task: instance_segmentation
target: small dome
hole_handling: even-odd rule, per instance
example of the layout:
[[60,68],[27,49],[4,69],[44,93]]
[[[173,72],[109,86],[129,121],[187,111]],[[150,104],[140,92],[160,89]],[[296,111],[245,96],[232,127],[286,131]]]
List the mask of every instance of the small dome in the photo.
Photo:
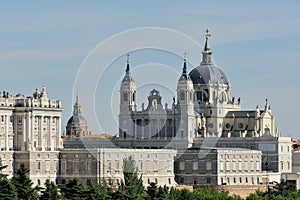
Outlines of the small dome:
[[209,82],[213,83],[228,84],[228,81],[226,76],[222,70],[221,70],[213,64],[200,64],[200,65],[192,70],[189,74],[190,77],[194,85],[195,84],[208,84]]
[[74,115],[70,118],[69,119],[67,123],[67,125],[76,124],[83,124],[87,125],[87,120],[80,114],[72,114]]

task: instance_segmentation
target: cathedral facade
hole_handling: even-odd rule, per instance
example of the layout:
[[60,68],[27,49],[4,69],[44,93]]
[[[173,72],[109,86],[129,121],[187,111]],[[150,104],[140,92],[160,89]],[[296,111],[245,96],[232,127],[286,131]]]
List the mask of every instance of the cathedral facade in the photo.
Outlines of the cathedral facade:
[[241,110],[241,98],[231,97],[230,91],[231,85],[224,72],[215,65],[212,58],[212,52],[208,44],[208,40],[211,35],[207,32],[200,65],[193,69],[188,73],[186,56],[184,59],[182,73],[177,82],[177,99],[174,98],[171,106],[161,104],[162,97],[159,91],[155,89],[151,90],[148,99],[148,104],[146,107],[142,103],[142,110],[137,110],[137,103],[136,98],[137,94],[136,85],[133,75],[130,72],[129,60],[127,60],[126,72],[120,87],[119,137],[125,139],[133,138],[148,139],[159,139],[174,138],[186,140],[190,148],[194,138],[219,137],[257,137],[262,136],[266,129],[272,136],[277,136],[274,126],[275,119],[266,100],[265,109],[261,110],[257,108],[253,110]]

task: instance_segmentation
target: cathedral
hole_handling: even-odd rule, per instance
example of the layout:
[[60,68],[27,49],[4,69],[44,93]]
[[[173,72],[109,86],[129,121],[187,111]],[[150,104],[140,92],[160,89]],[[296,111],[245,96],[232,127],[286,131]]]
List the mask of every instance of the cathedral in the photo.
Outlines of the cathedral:
[[290,174],[292,170],[292,157],[291,138],[282,136],[275,130],[275,119],[267,100],[263,109],[241,110],[241,97],[235,98],[230,95],[231,85],[224,72],[215,65],[212,58],[212,52],[208,44],[210,35],[207,30],[200,64],[189,72],[185,55],[184,57],[182,71],[177,83],[177,94],[170,105],[162,103],[162,94],[156,89],[152,89],[149,93],[147,105],[141,104],[141,110],[137,110],[137,87],[130,69],[130,63],[128,58],[124,77],[120,86],[119,125],[119,137],[102,137],[90,134],[87,121],[83,115],[77,94],[72,115],[66,124],[66,134],[61,134],[61,115],[63,111],[60,100],[49,100],[47,89],[43,87],[41,93],[37,88],[31,97],[18,94],[13,96],[6,92],[0,95],[0,157],[3,165],[9,165],[6,172],[11,178],[22,162],[30,169],[29,177],[33,180],[35,185],[42,185],[48,179],[62,185],[71,179],[77,178],[84,183],[90,182],[98,183],[106,179],[112,187],[117,187],[123,178],[123,159],[129,156],[134,156],[139,173],[143,175],[143,182],[145,186],[151,182],[161,185],[173,186],[182,185],[200,186],[249,185],[261,186],[263,182],[276,180],[280,181],[282,174]]
[[129,58],[127,61],[126,73],[121,83],[120,90],[119,134],[119,137],[124,139],[133,138],[147,139],[162,138],[178,138],[185,139],[190,147],[194,138],[203,137],[257,137],[262,136],[265,130],[275,137],[276,135],[274,124],[274,116],[271,111],[267,101],[264,109],[260,110],[257,108],[253,110],[241,110],[241,98],[231,97],[230,91],[231,85],[224,72],[215,65],[212,58],[212,52],[209,46],[208,42],[210,35],[207,30],[204,47],[202,53],[202,59],[200,65],[188,72],[186,56],[184,58],[182,73],[177,82],[177,99],[174,98],[171,107],[167,104],[163,105],[161,101],[162,97],[159,91],[155,89],[151,90],[148,99],[148,104],[146,107],[142,103],[142,110],[137,110],[137,105],[136,98],[137,94],[135,81],[133,76],[130,72],[130,67]]

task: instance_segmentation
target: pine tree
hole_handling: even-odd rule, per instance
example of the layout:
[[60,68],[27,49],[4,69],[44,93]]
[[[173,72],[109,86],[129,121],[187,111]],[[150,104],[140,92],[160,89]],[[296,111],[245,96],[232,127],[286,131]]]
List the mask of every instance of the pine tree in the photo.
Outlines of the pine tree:
[[17,200],[17,194],[16,190],[14,186],[8,178],[7,180],[7,174],[3,174],[2,171],[4,169],[8,166],[7,165],[3,166],[0,159],[0,199],[3,200]]
[[61,188],[61,192],[64,198],[67,199],[78,200],[85,199],[87,191],[86,190],[85,186],[79,182],[79,180],[75,178],[76,179],[73,179],[69,180],[69,182]]
[[18,197],[19,200],[34,200],[39,198],[39,197],[38,193],[39,189],[38,187],[32,188],[33,183],[29,178],[27,174],[28,174],[29,171],[30,170],[25,167],[24,163],[22,163],[17,171],[15,175],[11,180],[16,189]]
[[144,188],[141,175],[139,178],[137,170],[135,166],[135,160],[131,157],[133,156],[129,156],[127,160],[125,157],[124,161],[123,168],[124,181],[122,180],[120,185],[118,189],[119,191],[119,196],[120,198],[129,199],[135,199],[139,198],[144,195]]
[[47,179],[45,183],[45,190],[40,193],[42,193],[40,199],[41,200],[57,200],[61,199],[61,198],[58,192],[58,187],[54,184],[55,183],[51,181],[51,182]]
[[148,185],[150,186],[147,186],[147,191],[146,192],[150,197],[151,200],[154,200],[155,196],[156,198],[157,191],[157,187],[156,183],[152,182]]
[[100,200],[111,199],[109,194],[107,190],[104,185],[100,184],[94,185],[90,182],[92,181],[88,181],[86,191],[87,191],[86,193],[87,195],[86,200]]

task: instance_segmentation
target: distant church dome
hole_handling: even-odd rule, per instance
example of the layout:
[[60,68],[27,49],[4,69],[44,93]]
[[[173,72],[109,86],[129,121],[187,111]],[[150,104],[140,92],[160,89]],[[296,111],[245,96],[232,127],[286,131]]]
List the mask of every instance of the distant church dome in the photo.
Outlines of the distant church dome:
[[207,32],[206,39],[204,49],[202,52],[203,58],[202,56],[202,61],[199,66],[193,69],[189,74],[190,77],[194,85],[195,84],[206,84],[211,83],[228,84],[228,80],[225,74],[222,70],[215,66],[215,65],[211,57],[212,53],[212,52],[208,46],[208,37],[210,36]]
[[78,94],[76,97],[76,101],[75,103],[72,117],[70,117],[67,123],[66,130],[66,135],[71,136],[79,137],[89,135],[88,126],[87,120],[85,119],[81,113],[81,107],[78,101]]
[[87,120],[80,114],[75,114],[71,117],[70,117],[67,123],[67,125],[70,124],[87,124]]

